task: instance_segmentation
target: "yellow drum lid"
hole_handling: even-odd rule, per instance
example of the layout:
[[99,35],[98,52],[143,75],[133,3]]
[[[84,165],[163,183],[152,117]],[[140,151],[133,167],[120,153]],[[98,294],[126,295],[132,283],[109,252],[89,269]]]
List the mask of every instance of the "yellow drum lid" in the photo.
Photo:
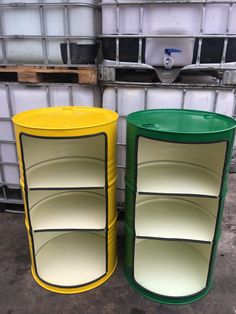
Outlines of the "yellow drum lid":
[[63,106],[61,107],[55,107],[34,109],[16,114],[13,118],[14,124],[24,127],[34,129],[57,130],[66,130],[96,127],[108,124],[114,122],[118,119],[118,114],[110,110],[105,109],[101,108],[75,106],[71,107],[67,106]]

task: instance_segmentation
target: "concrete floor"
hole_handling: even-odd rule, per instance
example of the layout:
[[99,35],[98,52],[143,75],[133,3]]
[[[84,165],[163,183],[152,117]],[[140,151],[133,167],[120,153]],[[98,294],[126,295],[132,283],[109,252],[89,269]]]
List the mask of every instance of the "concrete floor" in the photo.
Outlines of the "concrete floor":
[[142,297],[130,288],[125,279],[122,268],[123,254],[123,226],[120,222],[119,239],[119,263],[117,269],[112,277],[108,281],[98,288],[82,294],[72,295],[60,295],[45,290],[35,283],[31,275],[30,270],[30,263],[26,233],[24,225],[24,215],[20,214],[2,213],[0,215],[0,314],[26,314],[30,313],[41,314],[69,314],[73,313],[84,314],[150,314],[157,313],[164,314],[168,313],[201,314],[236,314],[236,174],[230,175],[229,188],[229,192],[227,196],[225,207],[225,213],[223,221],[222,232],[214,276],[214,285],[212,291],[203,299],[193,304],[182,306],[161,305],[148,300]]

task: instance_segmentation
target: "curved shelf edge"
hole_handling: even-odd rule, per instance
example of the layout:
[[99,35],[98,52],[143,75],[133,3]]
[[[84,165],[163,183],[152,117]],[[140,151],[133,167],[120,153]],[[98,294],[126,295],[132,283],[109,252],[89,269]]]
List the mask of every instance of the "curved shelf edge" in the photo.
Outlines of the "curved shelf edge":
[[178,162],[169,162],[164,161],[160,162],[152,162],[144,163],[138,166],[137,181],[137,193],[158,194],[187,195],[191,196],[196,195],[218,197],[220,192],[221,182],[221,177],[208,169],[196,165]]
[[105,187],[106,183],[105,173],[105,162],[97,159],[87,158],[83,158],[71,157],[69,158],[63,158],[46,161],[31,167],[26,170],[26,176],[28,188],[31,190],[36,189],[63,189],[70,188],[68,189],[79,188],[101,188]]
[[105,196],[93,192],[72,191],[68,192],[64,192],[55,194],[47,197],[32,206],[29,212],[32,227],[34,231],[66,230],[104,230],[106,227],[106,200]]
[[[150,199],[142,200],[141,202],[137,203],[135,211],[135,232],[137,238],[147,238],[173,240],[184,240],[194,242],[212,243],[215,231],[216,217],[211,212],[207,212],[207,209],[191,201],[174,198],[169,199],[167,198],[160,198],[158,199],[152,198]],[[218,208],[216,208],[217,213]]]
[[134,278],[136,282],[144,288],[153,293],[168,297],[186,297],[200,292],[206,287],[211,249],[212,246],[207,244],[199,244],[174,242],[164,243],[158,240],[136,240],[135,245],[134,268]]
[[68,232],[70,233],[65,233],[49,240],[42,244],[35,254],[36,270],[38,277],[44,282],[50,285],[67,288],[71,287],[71,288],[90,284],[98,280],[107,273],[106,266],[106,241],[105,236],[97,234],[87,233],[82,233]]

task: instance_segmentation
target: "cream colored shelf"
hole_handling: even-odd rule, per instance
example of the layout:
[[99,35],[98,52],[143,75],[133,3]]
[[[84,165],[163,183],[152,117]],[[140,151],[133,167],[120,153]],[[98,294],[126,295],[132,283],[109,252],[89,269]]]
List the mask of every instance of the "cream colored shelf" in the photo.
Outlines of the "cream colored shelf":
[[40,278],[48,283],[64,287],[67,287],[83,285],[97,279],[106,273],[106,257],[105,238],[104,233],[77,232],[63,233],[43,232],[34,233],[34,237],[36,245],[36,266],[37,272]]
[[74,158],[64,158],[47,161],[41,163],[31,167],[26,170],[27,184],[29,189],[58,188],[87,188],[91,187],[96,188],[101,188],[105,186],[105,165],[104,161],[99,160],[90,158]]
[[200,291],[206,286],[211,249],[211,244],[200,244],[184,242],[172,241],[150,240],[136,239],[135,247],[134,268],[134,277],[137,283],[148,290],[158,294],[170,297],[182,297],[191,295]]
[[210,211],[196,203],[185,199],[171,198],[153,198],[150,195],[150,198],[137,203],[135,213],[135,228],[136,236],[145,237],[151,237],[171,239],[186,239],[200,241],[206,241],[210,242],[213,240],[215,227],[216,218]]
[[48,197],[39,202],[30,210],[30,214],[32,229],[34,230],[61,229],[105,229],[106,225],[106,202],[105,197],[96,193],[80,191],[71,191],[69,192],[62,192]]
[[172,194],[195,195],[200,195],[218,197],[220,191],[221,181],[221,176],[205,168],[193,164],[174,162],[151,162],[142,164],[138,165],[137,190],[140,193],[149,193]]

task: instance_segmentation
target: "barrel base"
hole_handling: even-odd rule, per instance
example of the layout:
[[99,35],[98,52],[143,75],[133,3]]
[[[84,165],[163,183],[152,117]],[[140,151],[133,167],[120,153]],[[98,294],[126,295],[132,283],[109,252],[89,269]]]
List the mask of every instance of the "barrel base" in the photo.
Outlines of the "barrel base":
[[150,291],[147,290],[135,282],[133,278],[132,272],[132,268],[130,267],[125,266],[124,269],[125,276],[130,286],[137,292],[144,297],[158,303],[164,304],[177,305],[183,305],[192,303],[197,301],[204,297],[204,296],[208,294],[212,287],[212,282],[204,289],[198,293],[194,295],[187,297],[180,297],[176,298],[159,295]]
[[64,288],[48,285],[43,282],[37,275],[33,266],[31,268],[31,272],[34,279],[41,287],[52,292],[63,294],[73,294],[82,293],[95,288],[99,286],[109,279],[111,277],[115,270],[117,265],[118,259],[117,257],[114,268],[108,273],[103,277],[97,281],[92,283],[92,284],[87,285],[78,287],[76,288]]

